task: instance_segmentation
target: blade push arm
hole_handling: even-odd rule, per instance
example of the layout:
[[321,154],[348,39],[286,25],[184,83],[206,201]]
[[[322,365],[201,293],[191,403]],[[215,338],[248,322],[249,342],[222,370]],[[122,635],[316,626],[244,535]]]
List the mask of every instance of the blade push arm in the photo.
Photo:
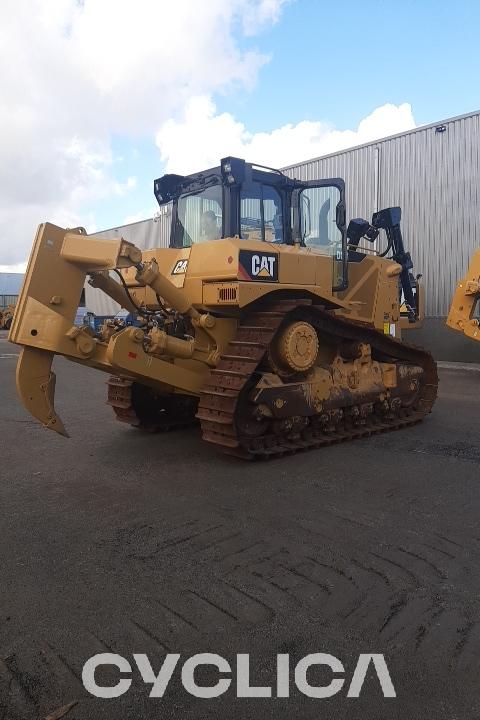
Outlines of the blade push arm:
[[463,333],[468,337],[480,341],[480,325],[479,320],[474,318],[477,305],[480,300],[480,250],[475,253],[473,257],[466,275],[458,284],[454,296],[447,320],[447,324],[450,328]]
[[404,297],[408,315],[408,322],[414,324],[419,320],[420,310],[418,299],[414,293],[414,289],[415,283],[410,271],[414,268],[410,253],[405,250],[400,224],[401,216],[401,207],[392,207],[380,211],[374,214],[372,220],[372,226],[377,229],[384,229],[387,235],[388,245],[387,249],[384,254],[392,250],[392,259],[400,265],[402,269],[400,276],[400,282]]

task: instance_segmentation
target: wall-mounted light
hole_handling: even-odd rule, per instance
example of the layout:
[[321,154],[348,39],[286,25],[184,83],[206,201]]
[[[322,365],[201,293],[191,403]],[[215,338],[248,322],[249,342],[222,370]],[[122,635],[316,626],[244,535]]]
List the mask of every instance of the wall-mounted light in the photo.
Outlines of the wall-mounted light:
[[446,132],[446,125],[440,125],[435,127],[435,133],[442,133]]

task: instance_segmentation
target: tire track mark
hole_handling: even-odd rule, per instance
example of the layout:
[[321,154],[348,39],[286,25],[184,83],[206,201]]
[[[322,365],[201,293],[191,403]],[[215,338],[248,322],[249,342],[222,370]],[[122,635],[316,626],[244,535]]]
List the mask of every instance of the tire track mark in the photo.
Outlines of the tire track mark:
[[155,551],[150,555],[153,555],[160,551],[168,548],[177,546],[184,543],[201,536],[216,529],[223,527],[223,525],[219,524],[211,527],[181,538],[176,539],[171,541],[167,541],[159,545]]
[[219,560],[221,562],[227,558],[230,557],[240,554],[255,547],[259,545],[263,545],[264,544],[261,540],[256,542],[239,549],[226,554],[222,556]]
[[415,652],[419,652],[418,651],[424,639],[427,632],[427,629],[425,625],[420,625],[417,629],[415,633]]
[[[191,532],[180,537],[175,537],[175,533],[180,529],[191,527],[193,531],[195,525],[198,525],[200,521],[195,520],[176,526],[172,526],[166,529],[150,524],[140,526],[133,528],[122,529],[119,533],[120,541],[131,551],[126,556],[142,560],[147,560],[152,558],[160,552],[164,551],[195,539],[221,528],[226,527],[224,523],[202,527],[195,532]],[[141,532],[147,528],[149,532]],[[167,533],[170,537],[164,538]]]
[[130,622],[143,633],[153,641],[157,645],[164,650],[167,654],[171,652],[171,648],[166,644],[164,640],[159,639],[152,631],[136,621],[130,618]]
[[452,667],[457,663],[458,663],[461,656],[472,633],[473,628],[475,624],[473,621],[468,621],[463,627],[457,628],[457,633],[461,636],[457,643],[454,649],[451,660],[450,667]]
[[350,583],[360,592],[360,588],[352,577],[346,574],[347,573],[336,566],[326,563],[320,561],[310,556],[305,556],[307,560],[308,560],[319,566],[332,571],[343,579]]
[[240,588],[233,584],[224,580],[222,580],[223,583],[235,591],[240,594],[263,607],[267,612],[270,618],[275,615],[275,610],[265,602],[255,596],[254,596],[245,590]]
[[237,623],[239,619],[234,614],[217,604],[213,601],[205,597],[196,591],[188,588],[187,592],[196,597],[205,603],[224,614],[232,619]]
[[89,633],[101,646],[105,648],[111,653],[115,654],[117,651],[107,644],[107,643],[94,633],[90,631],[90,633]]
[[279,563],[278,567],[294,575],[311,583],[322,590],[330,596],[333,590],[328,586],[322,583],[317,582],[309,576],[295,569],[289,567],[285,565]]
[[199,631],[199,627],[192,621],[179,612],[180,611],[175,610],[168,605],[163,603],[159,600],[155,598],[148,598],[153,602],[161,607],[165,611],[166,611],[189,626],[196,631]]
[[450,553],[435,546],[430,545],[426,543],[423,543],[423,546],[446,556],[450,559],[454,559],[457,557],[456,556]]
[[241,567],[239,572],[235,574],[231,573],[228,582],[236,583],[237,588],[239,583],[243,587],[247,586],[250,592],[263,596],[265,604],[271,611],[275,615],[285,610],[286,605],[291,608],[291,606],[298,607],[299,603],[295,596],[288,592],[277,583],[262,573],[260,569],[247,568]]
[[436,536],[445,541],[458,547],[462,549],[464,549],[464,546],[439,533],[435,533]]
[[400,598],[397,602],[391,604],[389,612],[381,627],[380,626],[379,634],[381,634],[399,613],[407,606],[409,601],[406,596]]
[[194,554],[202,553],[211,548],[219,545],[222,543],[240,536],[243,534],[240,532],[235,533],[231,534],[214,541],[195,551]]
[[366,566],[361,563],[356,559],[351,558],[350,562],[354,565],[359,568],[365,572],[374,574],[380,578],[388,587],[391,587],[391,583],[387,575],[381,571],[375,568]]
[[325,510],[324,513],[329,516],[342,520],[361,527],[366,528],[371,531],[377,528],[374,523],[370,524],[365,522],[363,522],[357,519],[342,515],[341,513],[335,512],[332,510]]
[[54,646],[47,642],[47,646],[53,654],[60,662],[65,668],[72,677],[83,686],[81,676],[58,650]]
[[439,579],[443,579],[444,581],[449,575],[439,568],[432,562],[426,558],[418,554],[408,550],[402,547],[399,547],[398,550],[414,558],[423,562],[432,569]]
[[425,624],[421,624],[417,629],[415,633],[415,652],[419,651],[422,644],[429,639],[430,633],[436,619],[440,617],[444,613],[444,609],[436,599],[428,609],[427,612],[428,619]]
[[400,570],[407,575],[411,579],[415,586],[415,587],[419,587],[419,580],[417,576],[411,571],[407,568],[401,564],[392,560],[391,559],[371,551],[370,554],[382,561],[387,563],[395,567]]
[[78,682],[83,686],[83,682],[81,676],[68,662],[61,653],[57,653],[56,657],[58,658],[61,663],[69,672],[76,680]]
[[301,600],[299,600],[295,594],[285,587],[283,587],[278,583],[272,579],[265,577],[260,571],[256,570],[251,572],[252,576],[260,578],[265,585],[274,589],[280,592],[282,596],[286,595],[296,608],[297,607],[303,604]]
[[300,522],[294,522],[292,529],[299,528],[309,535],[316,535],[323,539],[323,540],[327,540],[334,545],[338,544],[338,538],[333,537],[326,534],[326,533],[316,529],[311,528],[306,526]]

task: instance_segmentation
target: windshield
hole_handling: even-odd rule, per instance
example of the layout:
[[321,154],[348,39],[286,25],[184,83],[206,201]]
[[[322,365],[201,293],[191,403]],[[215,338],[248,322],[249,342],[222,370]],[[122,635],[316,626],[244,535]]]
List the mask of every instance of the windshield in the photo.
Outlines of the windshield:
[[274,187],[263,184],[255,183],[253,187],[241,191],[241,222],[240,237],[244,239],[279,243],[283,243],[283,222],[282,203],[280,195]]
[[222,235],[222,187],[219,183],[209,187],[197,193],[182,196],[178,199],[177,210],[177,220],[175,230],[174,243],[175,247],[189,247],[194,244],[210,240],[219,239]]

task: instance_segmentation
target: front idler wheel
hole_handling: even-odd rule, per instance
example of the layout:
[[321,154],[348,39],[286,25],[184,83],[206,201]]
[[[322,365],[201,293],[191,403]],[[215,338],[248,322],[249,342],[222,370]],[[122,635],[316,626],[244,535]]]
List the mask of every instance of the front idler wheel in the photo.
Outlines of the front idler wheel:
[[313,367],[317,360],[319,345],[318,338],[315,328],[306,321],[297,321],[286,325],[273,340],[269,349],[269,356],[271,367],[283,377],[289,377],[300,373],[305,373]]

